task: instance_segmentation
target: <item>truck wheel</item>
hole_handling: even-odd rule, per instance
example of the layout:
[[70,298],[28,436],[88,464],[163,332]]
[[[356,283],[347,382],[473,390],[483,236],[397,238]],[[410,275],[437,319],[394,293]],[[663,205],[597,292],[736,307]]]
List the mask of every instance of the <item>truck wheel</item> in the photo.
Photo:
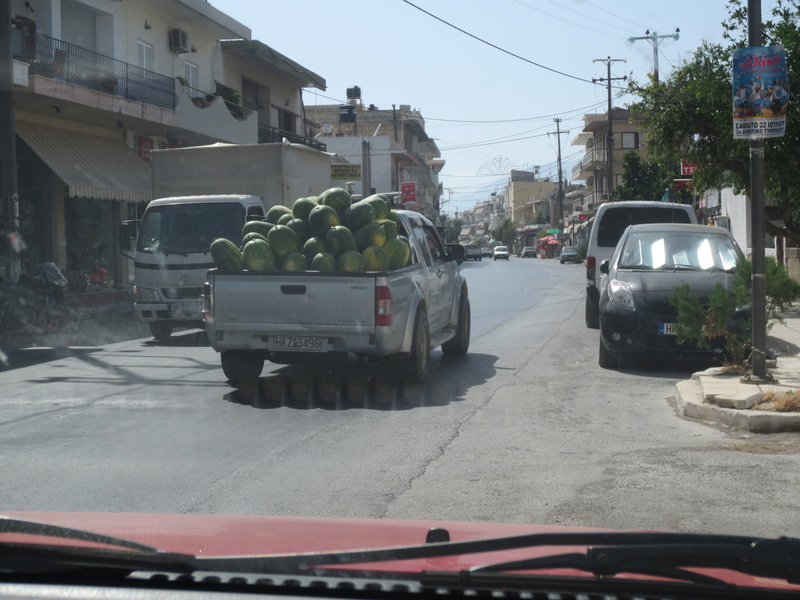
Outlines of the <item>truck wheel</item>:
[[455,337],[449,340],[442,345],[442,350],[444,354],[452,356],[464,356],[467,352],[469,348],[471,315],[470,304],[467,295],[461,297],[459,308],[459,314],[456,333]]
[[249,382],[256,381],[259,377],[263,368],[264,362],[264,358],[256,353],[245,351],[222,351],[220,354],[221,360],[221,364],[223,372],[230,382],[234,385],[244,382]]
[[163,321],[150,321],[149,326],[151,333],[156,340],[161,341],[165,341],[169,339],[173,329],[170,323]]
[[426,310],[420,309],[417,313],[415,320],[414,331],[412,342],[412,348],[409,357],[409,363],[407,373],[412,382],[420,383],[426,381],[430,372],[430,336]]
[[607,349],[603,343],[602,339],[600,339],[599,346],[599,354],[598,363],[601,368],[608,369],[615,369],[618,365],[618,356],[614,353]]
[[587,297],[585,300],[585,323],[588,328],[595,329],[599,329],[599,307],[593,307]]

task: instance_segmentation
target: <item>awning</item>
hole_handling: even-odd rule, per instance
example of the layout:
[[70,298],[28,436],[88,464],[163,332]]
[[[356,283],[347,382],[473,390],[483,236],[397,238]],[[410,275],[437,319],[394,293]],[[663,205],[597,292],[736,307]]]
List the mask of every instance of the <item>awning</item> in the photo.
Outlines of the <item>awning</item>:
[[46,164],[67,184],[69,196],[136,202],[146,202],[152,200],[152,181],[150,165],[129,148],[121,138],[107,137],[46,126],[17,120],[15,124],[17,133]]

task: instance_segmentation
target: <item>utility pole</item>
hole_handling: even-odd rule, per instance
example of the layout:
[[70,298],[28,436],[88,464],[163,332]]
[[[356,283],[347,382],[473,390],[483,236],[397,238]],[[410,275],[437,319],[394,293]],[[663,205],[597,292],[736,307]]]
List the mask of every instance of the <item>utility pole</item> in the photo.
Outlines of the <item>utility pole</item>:
[[4,0],[0,0],[0,175],[2,182],[3,233],[6,238],[4,245],[8,250],[6,269],[6,276],[16,280],[18,263],[15,252],[16,237],[18,230],[18,198],[16,150],[13,97],[13,70],[11,28],[11,12],[10,3]]
[[[750,175],[752,278],[751,286],[752,326],[751,380],[756,383],[768,381],[766,370],[766,297],[765,264],[764,169],[764,140],[760,138],[750,138]],[[748,0],[748,46],[757,47],[762,45],[761,0]]]
[[665,39],[672,39],[676,41],[679,39],[679,35],[680,29],[676,27],[675,32],[669,35],[658,35],[655,31],[651,34],[649,30],[646,30],[646,36],[640,37],[629,37],[628,42],[633,43],[637,40],[647,40],[652,44],[653,48],[654,76],[654,80],[657,84],[659,81],[658,54],[658,45]]
[[607,67],[607,78],[592,78],[593,83],[605,81],[607,86],[607,102],[608,130],[606,140],[607,177],[606,188],[607,198],[610,199],[610,194],[614,187],[613,174],[613,130],[612,107],[611,82],[618,80],[626,80],[627,76],[611,78],[611,66],[613,62],[626,62],[625,59],[611,59],[610,56],[605,59],[593,59],[593,62],[604,62]]
[[362,171],[361,175],[362,181],[362,199],[371,195],[371,155],[370,150],[371,146],[369,140],[362,140]]
[[[562,118],[557,118],[553,119],[556,124],[557,130],[555,134],[557,137],[557,144],[558,152],[557,156],[558,178],[557,203],[554,217],[555,216],[558,224],[563,225],[564,216],[563,211],[563,199],[564,195],[563,188],[563,183],[561,153],[560,136],[562,133],[569,134],[569,130],[562,132],[560,130],[560,122],[562,122]],[[548,132],[548,136],[553,133]]]

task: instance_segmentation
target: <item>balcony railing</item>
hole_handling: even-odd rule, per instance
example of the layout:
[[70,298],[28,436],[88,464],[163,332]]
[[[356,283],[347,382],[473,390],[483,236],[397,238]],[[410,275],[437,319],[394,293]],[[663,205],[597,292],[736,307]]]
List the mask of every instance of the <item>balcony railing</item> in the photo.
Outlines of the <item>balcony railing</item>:
[[321,151],[326,151],[326,145],[323,143],[308,137],[289,132],[273,127],[263,125],[259,125],[258,132],[258,143],[280,143],[285,138],[290,142],[306,145]]
[[38,75],[127,99],[175,111],[177,101],[174,78],[162,75],[42,34],[35,33],[35,54],[32,60],[26,61],[30,63],[29,73]]
[[589,170],[593,162],[594,163],[604,163],[606,159],[606,153],[604,149],[600,148],[598,149],[593,149],[587,152],[581,160],[573,165],[572,172],[574,178],[582,171]]

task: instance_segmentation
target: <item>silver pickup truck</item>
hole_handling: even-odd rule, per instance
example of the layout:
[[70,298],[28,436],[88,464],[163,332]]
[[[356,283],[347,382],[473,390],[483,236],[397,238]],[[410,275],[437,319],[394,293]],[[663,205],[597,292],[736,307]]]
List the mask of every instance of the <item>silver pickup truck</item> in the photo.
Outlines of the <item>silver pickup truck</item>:
[[401,220],[400,233],[408,238],[411,246],[411,265],[393,271],[356,273],[337,272],[231,271],[210,270],[203,291],[205,328],[211,345],[220,355],[223,372],[233,384],[259,378],[265,360],[286,364],[316,359],[340,359],[350,354],[373,358],[390,358],[404,369],[409,380],[421,383],[429,377],[431,350],[440,346],[446,355],[464,355],[468,352],[470,332],[470,308],[466,281],[458,268],[464,257],[464,248],[459,244],[444,245],[432,223],[418,212],[398,211]]

